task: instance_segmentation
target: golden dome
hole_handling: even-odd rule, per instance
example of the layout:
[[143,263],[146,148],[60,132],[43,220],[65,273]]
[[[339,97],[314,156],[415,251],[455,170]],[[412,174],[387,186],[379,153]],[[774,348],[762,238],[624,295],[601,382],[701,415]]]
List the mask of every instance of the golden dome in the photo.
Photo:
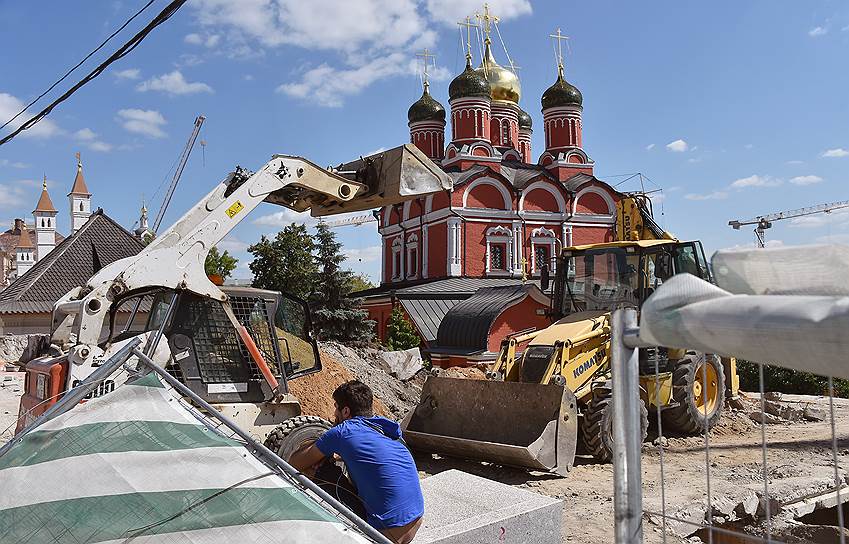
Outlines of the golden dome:
[[484,58],[478,71],[484,75],[490,84],[490,91],[491,99],[497,101],[506,101],[518,104],[521,93],[521,89],[519,80],[516,74],[510,70],[499,65],[495,60],[491,50],[489,40],[486,40]]

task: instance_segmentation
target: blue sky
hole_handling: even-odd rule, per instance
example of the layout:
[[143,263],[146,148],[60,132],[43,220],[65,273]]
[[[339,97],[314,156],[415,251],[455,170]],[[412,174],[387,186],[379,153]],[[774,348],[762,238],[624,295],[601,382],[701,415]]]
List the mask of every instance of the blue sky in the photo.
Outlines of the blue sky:
[[[73,180],[76,151],[81,151],[93,203],[129,228],[136,219],[143,194],[154,216],[170,171],[199,113],[208,117],[200,137],[208,144],[194,151],[164,221],[172,222],[237,165],[257,169],[275,153],[298,154],[325,166],[409,141],[405,110],[422,92],[414,54],[426,45],[437,54],[431,93],[447,107],[447,84],[464,66],[456,21],[482,7],[479,2],[463,0],[249,0],[192,0],[129,55],[65,102],[32,132],[0,147],[0,219],[5,227],[15,217],[31,217],[43,173],[47,174],[62,233],[68,231],[67,194]],[[654,209],[660,222],[681,238],[702,238],[708,251],[752,243],[751,230],[733,231],[727,221],[846,198],[849,166],[849,3],[838,1],[598,2],[502,0],[490,2],[510,54],[520,67],[523,106],[535,119],[534,156],[544,150],[539,98],[556,76],[551,35],[559,26],[571,38],[566,75],[584,94],[584,144],[601,178],[617,184],[620,175],[641,172],[650,179],[645,189],[663,188]],[[48,1],[35,10],[29,2],[0,1],[0,116],[4,121],[77,62],[142,5],[143,1]],[[849,242],[849,213],[835,213],[779,223],[767,234],[772,243]],[[246,246],[300,216],[264,204],[220,245],[241,259],[238,276],[248,276]],[[379,278],[379,239],[373,225],[338,229],[352,268]],[[113,51],[167,3],[160,0],[104,50]],[[498,47],[495,57],[506,65],[505,53]],[[639,189],[634,179],[620,188]]]

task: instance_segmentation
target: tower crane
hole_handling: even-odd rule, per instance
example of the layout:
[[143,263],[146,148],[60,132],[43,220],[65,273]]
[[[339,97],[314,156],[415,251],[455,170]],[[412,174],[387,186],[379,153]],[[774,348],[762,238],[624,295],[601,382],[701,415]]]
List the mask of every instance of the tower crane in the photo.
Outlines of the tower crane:
[[363,215],[325,222],[326,225],[330,228],[335,228],[352,225],[359,226],[363,224],[377,221],[378,219],[379,212],[375,210],[369,215]]
[[205,118],[202,114],[195,119],[193,130],[181,154],[178,164],[171,182],[165,195],[164,195],[162,204],[156,215],[153,225],[152,230],[154,234],[158,231],[166,211],[191,152]]
[[758,247],[762,248],[765,247],[765,230],[771,228],[773,221],[789,219],[821,213],[829,213],[838,209],[849,208],[849,200],[821,204],[813,206],[796,209],[763,215],[747,220],[732,220],[727,223],[737,231],[744,225],[756,225],[754,231]]

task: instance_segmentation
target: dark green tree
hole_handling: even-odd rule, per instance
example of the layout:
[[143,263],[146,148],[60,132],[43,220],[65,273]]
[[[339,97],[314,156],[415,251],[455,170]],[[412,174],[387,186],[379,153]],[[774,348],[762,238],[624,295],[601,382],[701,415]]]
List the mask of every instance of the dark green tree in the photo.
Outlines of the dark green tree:
[[205,272],[209,275],[219,275],[224,279],[230,276],[236,267],[238,260],[230,255],[226,249],[223,253],[219,253],[217,247],[213,246],[206,258],[205,263]]
[[309,299],[315,326],[321,339],[329,340],[369,342],[374,338],[375,322],[368,319],[368,312],[359,308],[362,300],[348,297],[354,288],[354,272],[342,268],[345,257],[341,250],[342,246],[336,239],[335,234],[325,223],[321,222],[317,225],[314,240],[316,274],[314,278],[314,290]]
[[386,340],[388,349],[392,351],[410,349],[419,346],[421,341],[419,336],[414,326],[406,318],[400,306],[395,306],[391,312],[389,321],[387,325],[387,336]]
[[294,295],[304,299],[308,298],[312,292],[317,269],[313,255],[314,243],[305,226],[292,223],[276,234],[273,240],[263,235],[259,242],[250,246],[247,250],[255,257],[249,266],[254,276],[253,287],[274,290]]

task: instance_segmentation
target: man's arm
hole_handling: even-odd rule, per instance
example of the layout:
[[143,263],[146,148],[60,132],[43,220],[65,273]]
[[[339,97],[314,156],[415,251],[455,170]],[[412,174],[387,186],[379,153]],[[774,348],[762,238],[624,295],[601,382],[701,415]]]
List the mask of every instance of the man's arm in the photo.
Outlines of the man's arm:
[[314,473],[314,467],[324,459],[325,455],[316,447],[314,441],[303,445],[290,456],[289,463],[297,470],[310,476]]

